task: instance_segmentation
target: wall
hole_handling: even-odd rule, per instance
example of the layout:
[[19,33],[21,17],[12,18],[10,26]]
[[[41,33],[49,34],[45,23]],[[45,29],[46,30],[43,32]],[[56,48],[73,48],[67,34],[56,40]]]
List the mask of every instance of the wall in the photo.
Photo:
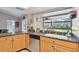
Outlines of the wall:
[[[43,22],[42,18],[42,14],[38,14],[34,15],[30,15],[29,17],[30,17],[28,21],[29,27],[33,27],[35,31],[37,28],[40,28],[40,30],[43,30],[43,26],[42,22]],[[39,21],[36,20],[40,19],[39,20]]]
[[[47,15],[43,14],[35,14],[37,15],[33,15],[29,16],[29,21],[32,20],[33,20],[33,23],[30,23],[30,26],[33,26],[36,31],[36,28],[40,28],[42,31],[43,27],[42,25],[44,25],[42,23],[43,21],[41,17],[44,16],[48,15],[46,14]],[[73,28],[72,32],[75,36],[79,37],[79,7],[76,7],[71,9],[72,10],[76,10],[77,12],[77,18],[73,19],[72,22],[73,20],[72,26],[72,30]],[[37,23],[36,18],[40,18],[40,21],[38,22]]]
[[12,17],[2,13],[0,13],[0,29],[6,29],[6,23],[7,25],[6,20],[10,20],[15,18],[12,18]]
[[[10,20],[20,21],[21,23],[21,21],[16,19],[16,17],[6,14],[0,12],[0,29],[6,29],[7,27],[7,22],[5,21]],[[15,27],[16,31],[20,31],[22,29],[20,28],[16,28]]]
[[73,19],[72,22],[73,20],[72,25],[72,30],[73,28],[72,32],[75,36],[79,37],[79,7],[76,7],[75,10],[77,10],[77,18]]
[[35,30],[38,28],[40,28],[40,30],[43,30],[43,24],[42,15],[40,14],[38,15],[33,15],[34,23],[32,24]]
[[[43,29],[43,21],[42,17],[45,16],[53,15],[62,13],[66,13],[70,12],[73,8],[70,8],[65,10],[59,11],[54,12],[48,11],[44,13],[41,13],[37,14],[39,13],[31,15],[29,17],[28,24],[30,21],[29,27],[30,25],[30,27],[33,26],[35,31],[37,27],[38,29],[39,27],[42,31]],[[41,21],[37,21],[37,18],[41,19],[39,20]],[[34,22],[30,22],[31,21],[32,21]],[[49,13],[48,14],[48,12],[49,12]]]

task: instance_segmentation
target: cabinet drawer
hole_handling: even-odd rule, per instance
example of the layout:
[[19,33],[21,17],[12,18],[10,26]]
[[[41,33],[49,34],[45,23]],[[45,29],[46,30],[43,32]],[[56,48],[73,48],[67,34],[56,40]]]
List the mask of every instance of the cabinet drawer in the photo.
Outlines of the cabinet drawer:
[[70,50],[62,49],[56,48],[55,51],[58,52],[76,52],[76,50]]
[[61,45],[59,46],[67,47],[73,49],[77,49],[77,45],[79,44],[75,43],[69,42],[66,41],[56,40],[54,41],[56,45]]
[[54,40],[50,38],[44,37],[39,38],[43,41],[51,43],[54,43]]
[[55,45],[55,51],[58,52],[76,52],[78,50],[76,49],[71,49],[66,47]]

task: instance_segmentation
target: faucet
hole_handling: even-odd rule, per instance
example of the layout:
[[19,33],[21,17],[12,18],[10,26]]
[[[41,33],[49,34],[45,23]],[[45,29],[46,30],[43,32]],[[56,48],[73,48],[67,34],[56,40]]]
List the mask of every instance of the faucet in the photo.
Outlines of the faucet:
[[68,37],[68,41],[71,37],[71,35],[69,31],[68,31],[66,35]]

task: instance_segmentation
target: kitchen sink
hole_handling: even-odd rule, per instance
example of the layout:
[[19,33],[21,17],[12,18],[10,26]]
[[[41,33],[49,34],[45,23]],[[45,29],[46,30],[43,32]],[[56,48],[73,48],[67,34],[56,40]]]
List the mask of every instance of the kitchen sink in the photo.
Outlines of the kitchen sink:
[[44,36],[55,38],[63,39],[68,40],[68,37],[63,35],[53,34],[45,34]]

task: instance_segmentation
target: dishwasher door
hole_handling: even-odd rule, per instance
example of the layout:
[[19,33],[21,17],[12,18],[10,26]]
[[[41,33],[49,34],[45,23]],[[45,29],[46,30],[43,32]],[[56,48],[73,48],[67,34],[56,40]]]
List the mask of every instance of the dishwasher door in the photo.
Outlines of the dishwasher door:
[[32,35],[30,41],[30,43],[29,50],[33,52],[39,52],[39,41],[40,41],[38,37],[34,35]]
[[30,43],[30,48],[29,46],[30,51],[35,52],[39,52],[39,40],[37,39],[31,38]]

